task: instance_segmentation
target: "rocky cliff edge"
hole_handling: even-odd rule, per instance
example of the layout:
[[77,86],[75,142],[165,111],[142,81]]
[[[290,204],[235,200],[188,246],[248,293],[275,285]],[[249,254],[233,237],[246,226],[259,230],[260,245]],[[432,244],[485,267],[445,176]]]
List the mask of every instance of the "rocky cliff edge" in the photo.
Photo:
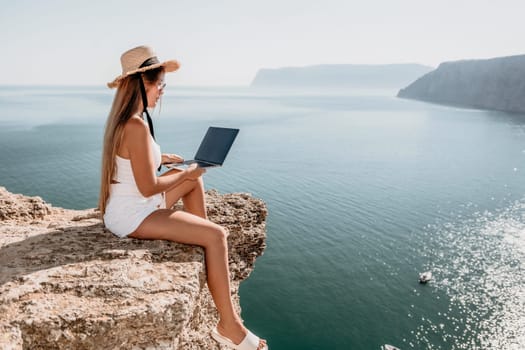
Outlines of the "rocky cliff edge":
[[[220,349],[209,336],[209,330],[217,323],[217,315],[206,284],[205,258],[203,249],[197,246],[185,245],[164,241],[146,241],[116,238],[103,227],[97,212],[92,209],[80,211],[53,207],[38,197],[29,197],[13,194],[0,186],[0,349]],[[207,191],[209,219],[228,228],[229,259],[232,283],[232,294],[236,308],[240,311],[238,293],[239,283],[250,275],[257,257],[263,254],[265,246],[265,222],[267,211],[264,203],[248,194],[220,194],[215,191]]]

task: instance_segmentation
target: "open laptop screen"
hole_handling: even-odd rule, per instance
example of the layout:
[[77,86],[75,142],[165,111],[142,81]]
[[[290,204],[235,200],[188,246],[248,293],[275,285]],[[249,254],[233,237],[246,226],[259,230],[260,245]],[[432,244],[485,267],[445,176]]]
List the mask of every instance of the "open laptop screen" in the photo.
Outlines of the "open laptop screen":
[[215,164],[222,165],[240,129],[213,127],[209,127],[209,128],[195,156],[195,160],[207,162]]

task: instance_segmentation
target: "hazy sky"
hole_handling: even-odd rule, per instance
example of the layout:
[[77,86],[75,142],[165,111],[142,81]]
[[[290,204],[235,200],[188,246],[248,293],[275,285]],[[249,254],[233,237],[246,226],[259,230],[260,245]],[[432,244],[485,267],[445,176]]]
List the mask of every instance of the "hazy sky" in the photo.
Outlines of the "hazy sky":
[[525,1],[521,0],[327,0],[319,1],[297,0],[270,0],[260,1],[240,0],[190,1],[168,0],[116,1],[32,0],[0,0],[0,36],[2,45],[0,64],[3,68],[0,84],[48,84],[103,85],[120,73],[120,53],[141,43],[153,46],[161,59],[178,58],[182,69],[169,77],[168,82],[184,85],[248,85],[254,77],[258,69],[332,63],[361,63],[369,64],[414,62],[434,66],[443,61],[471,58],[485,58],[525,53]]

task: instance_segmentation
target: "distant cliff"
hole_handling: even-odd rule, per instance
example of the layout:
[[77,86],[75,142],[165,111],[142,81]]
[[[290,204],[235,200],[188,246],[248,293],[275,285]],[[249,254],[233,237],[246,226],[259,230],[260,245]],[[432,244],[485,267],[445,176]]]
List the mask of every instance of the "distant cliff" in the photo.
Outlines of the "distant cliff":
[[433,68],[417,64],[362,65],[346,64],[333,64],[331,65],[319,65],[304,67],[292,67],[273,69],[260,69],[257,73],[251,85],[253,87],[332,87],[336,88],[341,87],[370,88],[397,88],[405,86],[422,75],[432,70]]
[[398,97],[452,105],[484,109],[498,110],[512,112],[525,112],[525,55],[479,60],[467,60],[443,63],[435,70],[421,77],[405,88],[399,91]]

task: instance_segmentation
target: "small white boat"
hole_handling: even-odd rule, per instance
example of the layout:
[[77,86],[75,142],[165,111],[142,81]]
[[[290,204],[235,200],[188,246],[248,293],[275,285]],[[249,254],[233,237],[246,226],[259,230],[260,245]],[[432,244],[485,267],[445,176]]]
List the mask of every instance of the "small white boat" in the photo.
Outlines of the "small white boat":
[[432,278],[432,272],[430,271],[425,271],[427,272],[420,273],[419,278],[419,282],[424,284],[431,280]]
[[400,350],[400,349],[392,345],[386,344],[385,344],[381,346],[381,350]]

